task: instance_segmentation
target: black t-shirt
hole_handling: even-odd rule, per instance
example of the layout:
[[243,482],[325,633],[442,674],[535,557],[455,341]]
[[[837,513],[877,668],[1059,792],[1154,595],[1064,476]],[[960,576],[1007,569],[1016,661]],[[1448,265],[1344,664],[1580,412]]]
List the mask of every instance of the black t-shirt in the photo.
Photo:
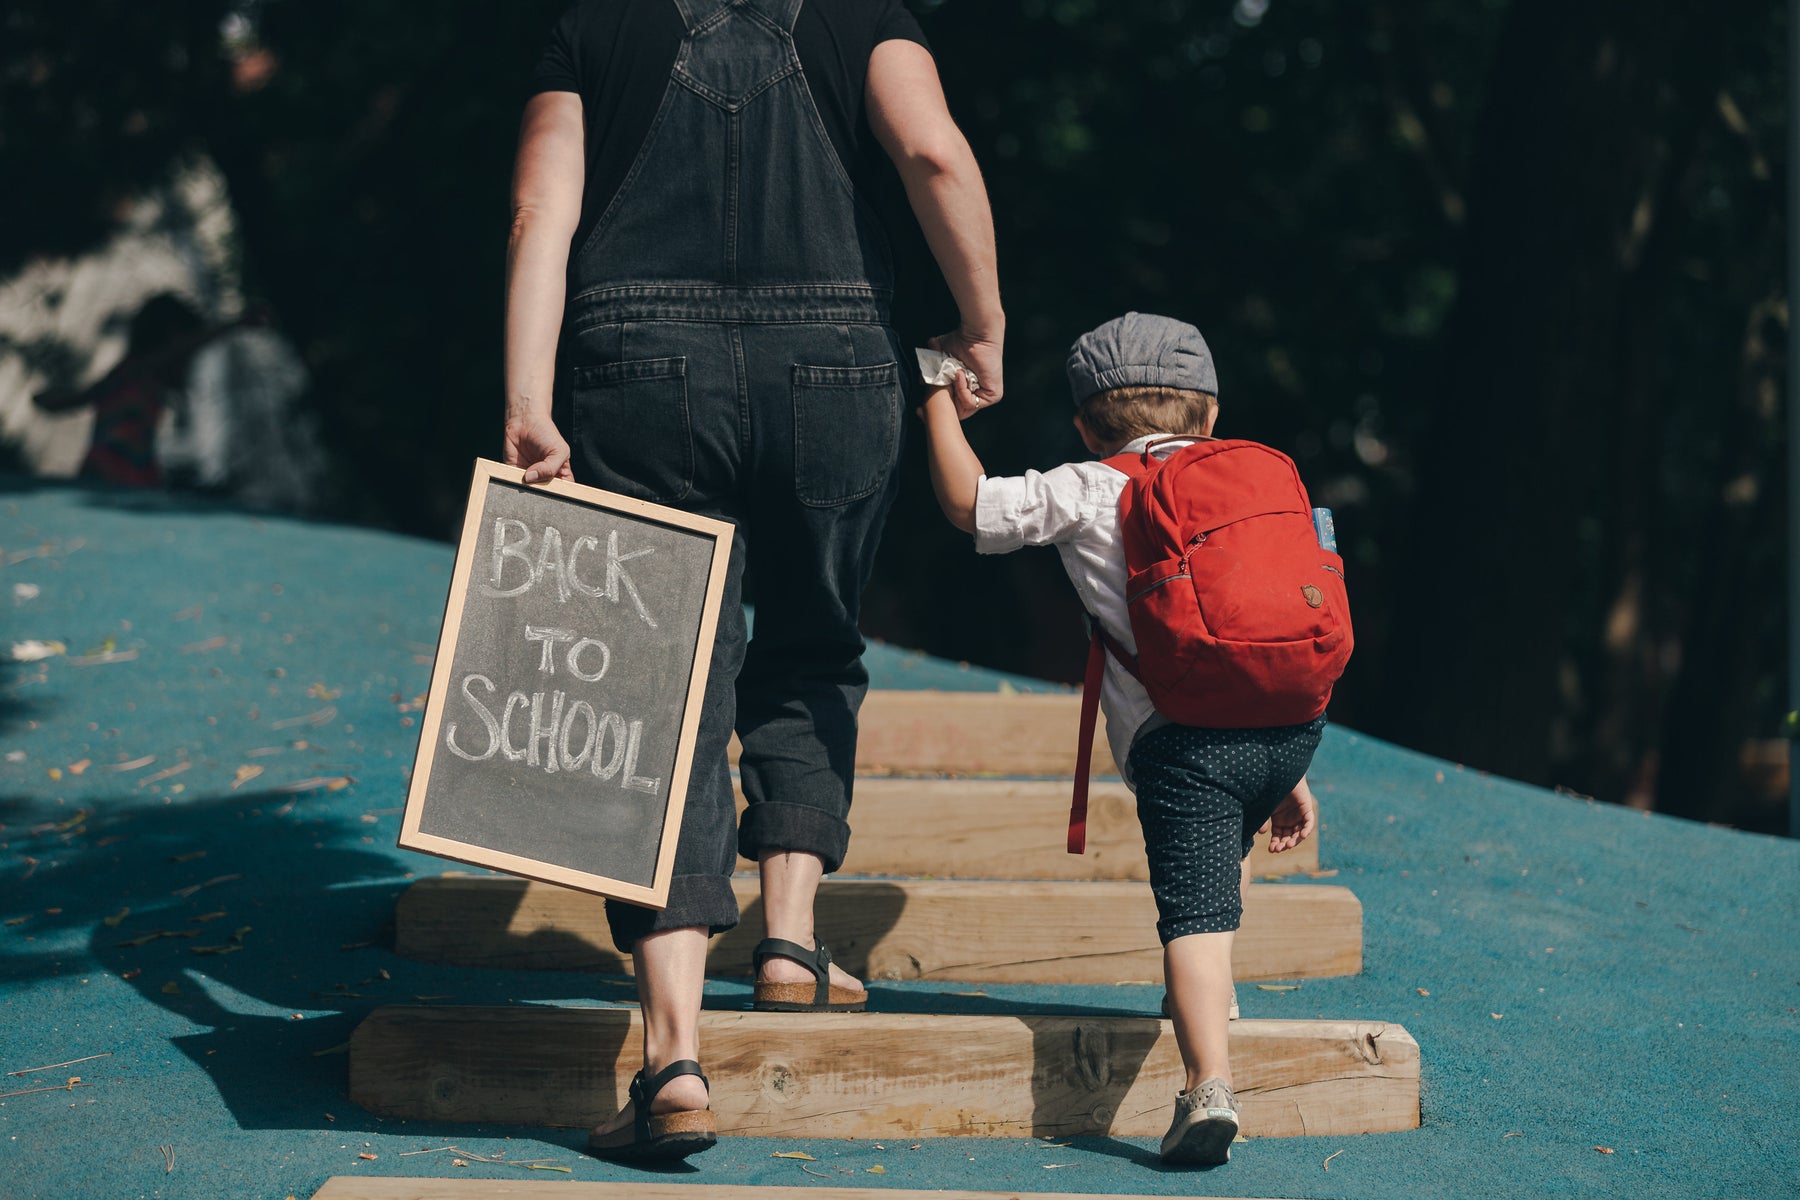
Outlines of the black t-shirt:
[[[533,74],[531,92],[570,91],[581,95],[587,120],[587,175],[576,245],[583,241],[634,163],[666,90],[685,27],[674,0],[577,0],[555,24]],[[899,0],[804,0],[792,32],[805,78],[821,118],[842,163],[885,223],[893,226],[896,199],[904,206],[896,175],[868,127],[863,99],[869,56],[881,41],[900,39],[930,47],[916,19]]]

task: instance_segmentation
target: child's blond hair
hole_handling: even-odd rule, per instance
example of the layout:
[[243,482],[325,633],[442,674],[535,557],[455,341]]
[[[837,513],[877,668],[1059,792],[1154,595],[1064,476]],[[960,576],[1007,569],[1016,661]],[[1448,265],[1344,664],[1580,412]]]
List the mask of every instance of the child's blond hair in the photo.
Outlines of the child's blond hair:
[[1079,415],[1088,430],[1100,444],[1121,446],[1143,436],[1155,434],[1187,434],[1203,436],[1209,433],[1217,407],[1217,395],[1203,391],[1146,385],[1113,388],[1090,395],[1080,404]]

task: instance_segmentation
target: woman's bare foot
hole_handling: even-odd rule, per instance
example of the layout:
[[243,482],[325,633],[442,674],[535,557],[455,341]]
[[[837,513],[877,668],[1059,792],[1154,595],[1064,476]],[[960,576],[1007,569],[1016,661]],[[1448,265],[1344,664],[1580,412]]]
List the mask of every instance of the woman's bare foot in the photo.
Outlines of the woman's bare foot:
[[[691,1074],[671,1079],[651,1101],[651,1114],[660,1115],[674,1112],[701,1111],[709,1106],[708,1090],[700,1078]],[[634,1103],[629,1100],[619,1112],[593,1129],[592,1136],[602,1136],[630,1127],[635,1117]],[[653,1076],[655,1071],[647,1067],[646,1075]]]
[[[791,959],[773,956],[765,959],[757,976],[757,981],[765,983],[810,984],[815,983],[815,977],[808,967]],[[829,965],[829,982],[831,986],[853,991],[866,991],[864,985],[855,977],[845,972],[834,962]]]

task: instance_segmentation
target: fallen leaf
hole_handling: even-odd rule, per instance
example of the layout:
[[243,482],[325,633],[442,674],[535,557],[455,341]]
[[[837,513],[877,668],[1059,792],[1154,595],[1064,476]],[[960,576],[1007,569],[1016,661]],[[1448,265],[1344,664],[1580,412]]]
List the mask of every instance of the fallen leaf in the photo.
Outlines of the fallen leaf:
[[202,889],[219,884],[238,880],[244,877],[240,872],[228,875],[218,876],[198,884],[174,890],[171,894],[184,898],[190,897]]
[[178,983],[173,980],[164,984],[161,990],[162,994],[171,995],[176,995],[181,994],[181,989]]
[[1509,1138],[1524,1136],[1522,1132],[1509,1132],[1502,1135],[1502,1140]]
[[1610,1147],[1596,1145],[1594,1149],[1602,1154],[1611,1155],[1615,1153],[1614,1149]]
[[110,769],[116,772],[126,772],[141,769],[157,761],[155,755],[148,755],[130,761],[113,764]]
[[453,1158],[451,1165],[454,1167],[466,1167],[470,1164],[466,1160],[459,1158]]
[[347,776],[338,776],[332,777],[316,776],[273,789],[275,793],[288,794],[302,793],[322,789],[335,792],[340,791],[354,784],[354,778]]
[[335,700],[342,694],[340,690],[330,689],[322,683],[315,682],[307,688],[306,695],[312,698],[327,701]]
[[877,1164],[866,1169],[867,1173],[880,1174],[886,1174],[886,1169],[883,1165]]
[[205,923],[228,916],[226,912],[221,910],[198,915],[189,918],[191,922],[198,923]]
[[87,768],[91,765],[91,759],[84,758],[75,763],[69,765],[67,769],[70,774],[78,776],[84,773]]
[[1285,992],[1299,990],[1301,985],[1295,984],[1288,985],[1278,984],[1257,984],[1258,990],[1277,992]]
[[78,667],[132,661],[138,658],[138,649],[132,649],[120,651],[112,649],[110,639],[107,646],[97,652],[69,659],[70,664]]
[[1499,1013],[1490,1013],[1491,1017],[1496,1020],[1500,1020],[1504,1019],[1503,1014]]
[[131,910],[129,907],[122,907],[118,913],[112,916],[103,919],[103,924],[110,928],[115,928],[130,914]]
[[191,761],[186,760],[139,780],[137,786],[142,787],[153,784],[189,769],[193,765]]
[[206,857],[208,851],[200,850],[178,855],[170,856],[169,861],[177,863],[184,863],[197,860]]
[[33,662],[66,654],[67,646],[59,641],[26,640],[12,643],[11,652],[13,660],[17,662]]
[[550,1171],[572,1174],[572,1168],[565,1166],[546,1164],[528,1163],[523,1165],[527,1169],[531,1170]]
[[771,1158],[801,1160],[810,1162],[817,1161],[815,1157],[803,1151],[772,1152]]
[[376,1160],[378,1156],[376,1154],[364,1151],[358,1154],[359,1159],[364,1160],[372,1161]]
[[141,968],[134,967],[121,973],[120,978],[123,980],[131,980],[140,976],[142,972]]
[[233,943],[190,947],[190,952],[199,956],[219,956],[235,952],[245,948],[240,944]]
[[59,768],[52,767],[47,770],[48,777],[53,781],[59,781],[63,775],[63,771]]
[[268,726],[272,729],[289,729],[296,725],[322,725],[337,715],[337,704],[328,704],[317,712],[308,714],[302,717],[284,717],[278,721],[271,721]]
[[7,919],[2,923],[7,926],[18,926],[30,920],[30,915]]
[[114,944],[119,947],[135,947],[163,938],[192,938],[198,936],[200,930],[155,930],[143,935]]
[[254,764],[246,764],[237,768],[232,786],[234,790],[249,781],[261,775],[265,771],[262,766]]
[[1416,989],[1417,993],[1422,997],[1428,997],[1431,993],[1426,989],[1421,987]]

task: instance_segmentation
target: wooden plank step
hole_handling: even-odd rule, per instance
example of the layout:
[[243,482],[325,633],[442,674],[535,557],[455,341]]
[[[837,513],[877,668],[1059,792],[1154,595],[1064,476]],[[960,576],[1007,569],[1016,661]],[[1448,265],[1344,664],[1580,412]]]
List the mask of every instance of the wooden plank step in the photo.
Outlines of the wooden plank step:
[[822,1186],[665,1184],[644,1182],[619,1183],[473,1178],[448,1179],[332,1176],[311,1200],[1144,1200],[1140,1197],[1089,1193],[987,1192]]
[[[1071,784],[1066,780],[1040,781],[897,778],[858,778],[850,819],[853,831],[842,873],[864,875],[928,875],[940,878],[994,878],[997,874],[1024,879],[1148,879],[1147,865],[1134,795],[1121,783],[1096,783],[1090,790],[1087,853],[1068,855],[1065,847]],[[1260,838],[1250,857],[1253,878],[1319,871],[1319,833],[1282,855],[1266,852],[1267,838]]]
[[[1170,1024],[1148,1017],[987,1016],[864,1013],[805,1015],[703,1011],[700,1022],[702,1060],[714,1083],[712,1105],[723,1135],[782,1137],[1067,1136],[1078,1135],[1161,1136],[1184,1076]],[[620,1108],[641,1050],[641,1016],[635,1008],[471,1007],[394,1006],[376,1009],[354,1031],[350,1052],[350,1099],[379,1115],[421,1120],[582,1127],[596,1123]],[[1400,1025],[1351,1021],[1244,1020],[1231,1025],[1231,1054],[1246,1136],[1333,1136],[1412,1129],[1419,1124],[1419,1049]]]
[[[1108,983],[1161,979],[1161,948],[1155,932],[1156,910],[1148,884],[1117,882],[998,882],[829,879],[820,888],[816,931],[846,970],[872,980],[945,980],[1004,983]],[[630,963],[613,949],[600,897],[552,885],[501,876],[447,876],[414,882],[396,906],[396,951],[410,959],[481,967],[624,972]],[[1362,964],[1361,904],[1348,889],[1331,885],[1255,885],[1234,948],[1234,973],[1239,980],[1356,975]],[[753,950],[761,935],[760,890],[757,878],[739,876],[732,881],[744,917],[737,928],[713,940],[708,973],[725,976],[751,975]]]
[[[856,769],[863,773],[975,774],[1065,776],[1073,774],[1079,735],[1079,693],[1013,693],[913,690],[871,690],[860,711]],[[1092,770],[1095,775],[1119,775],[1102,730],[1095,734]],[[735,764],[739,745],[734,737],[731,753]]]

